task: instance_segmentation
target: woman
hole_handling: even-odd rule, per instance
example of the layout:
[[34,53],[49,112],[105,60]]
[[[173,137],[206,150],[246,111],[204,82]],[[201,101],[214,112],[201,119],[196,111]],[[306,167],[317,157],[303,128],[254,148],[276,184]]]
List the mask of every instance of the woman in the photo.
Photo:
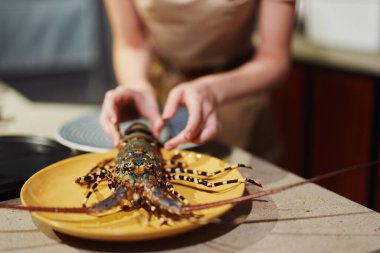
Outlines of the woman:
[[[185,106],[189,114],[188,122],[184,130],[165,143],[165,148],[172,149],[187,142],[201,143],[216,137],[220,128],[219,138],[226,142],[247,148],[252,137],[252,132],[260,114],[265,109],[266,97],[265,93],[283,78],[289,68],[290,50],[290,41],[293,25],[295,1],[287,0],[139,0],[131,1],[121,0],[104,0],[111,26],[113,38],[113,61],[115,74],[118,82],[118,87],[107,92],[103,104],[100,119],[100,123],[105,132],[109,135],[117,146],[120,140],[119,123],[131,118],[137,114],[146,118],[151,122],[154,135],[158,136],[164,125],[164,121],[173,118],[180,106]],[[254,51],[251,42],[256,17],[259,42]],[[163,106],[162,116],[160,112],[160,102]]]

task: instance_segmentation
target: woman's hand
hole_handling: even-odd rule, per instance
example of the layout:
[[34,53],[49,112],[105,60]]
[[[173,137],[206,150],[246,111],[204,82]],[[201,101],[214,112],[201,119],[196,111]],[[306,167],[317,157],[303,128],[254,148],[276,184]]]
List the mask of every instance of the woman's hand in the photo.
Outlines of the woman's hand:
[[152,132],[157,139],[164,125],[160,115],[159,106],[153,90],[137,91],[121,86],[118,87],[108,91],[105,96],[102,107],[99,121],[102,128],[111,139],[116,147],[120,144],[121,136],[119,126],[120,122],[133,119],[140,117],[146,118],[152,124]]
[[169,150],[174,148],[182,144],[190,142],[195,143],[201,143],[209,140],[215,137],[218,131],[218,123],[216,111],[217,103],[216,93],[215,95],[209,88],[213,83],[212,78],[204,77],[189,82],[183,83],[177,86],[170,91],[162,116],[165,121],[174,117],[179,107],[184,106],[187,108],[189,115],[188,121],[186,127],[177,135],[165,143],[165,148]]

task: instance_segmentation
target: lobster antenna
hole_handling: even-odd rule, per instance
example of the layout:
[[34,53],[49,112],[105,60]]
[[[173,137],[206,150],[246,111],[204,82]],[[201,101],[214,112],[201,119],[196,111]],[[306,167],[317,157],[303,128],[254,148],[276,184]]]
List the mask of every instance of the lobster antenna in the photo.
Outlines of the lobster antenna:
[[93,212],[93,210],[89,208],[83,207],[74,208],[56,207],[50,207],[30,206],[24,206],[12,204],[6,204],[0,203],[0,208],[4,208],[11,209],[27,211],[46,212],[68,213],[89,213]]
[[295,183],[286,185],[271,189],[236,198],[210,203],[194,205],[184,207],[186,211],[190,211],[189,212],[211,208],[223,205],[230,204],[238,203],[255,199],[265,196],[271,195],[277,193],[293,188],[309,183],[316,182],[328,178],[356,169],[370,167],[370,166],[378,164],[380,160],[370,162],[351,166],[335,171],[331,172],[318,176],[308,179]]

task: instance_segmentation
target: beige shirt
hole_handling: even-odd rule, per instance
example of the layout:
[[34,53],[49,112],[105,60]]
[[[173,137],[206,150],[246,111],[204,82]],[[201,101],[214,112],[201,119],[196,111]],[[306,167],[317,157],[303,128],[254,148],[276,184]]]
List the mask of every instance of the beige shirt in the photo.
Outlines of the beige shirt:
[[223,66],[247,54],[252,52],[251,38],[254,22],[254,13],[256,6],[256,0],[135,0],[135,5],[138,13],[147,29],[150,39],[157,54],[164,59],[179,68],[190,69],[195,69],[213,66]]

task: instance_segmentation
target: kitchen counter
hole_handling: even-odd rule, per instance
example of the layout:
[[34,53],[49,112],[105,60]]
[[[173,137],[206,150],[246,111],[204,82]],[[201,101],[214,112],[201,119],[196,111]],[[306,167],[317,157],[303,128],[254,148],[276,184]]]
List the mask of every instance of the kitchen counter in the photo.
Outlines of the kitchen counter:
[[295,32],[293,38],[292,44],[293,60],[304,63],[315,64],[321,66],[333,67],[333,68],[378,76],[380,76],[380,52],[371,54],[372,53],[357,52],[332,48],[323,47],[316,45],[311,42],[303,35],[298,32]]
[[98,107],[94,105],[71,104],[55,103],[43,103],[30,101],[19,93],[14,89],[0,81],[0,135],[35,135],[53,138],[58,128],[69,120],[94,112]]
[[[80,239],[59,233],[33,219],[28,212],[0,209],[0,252],[7,252],[171,252],[203,252],[207,253],[222,252],[378,252],[380,248],[380,214],[314,184],[307,184],[300,187],[291,189],[284,192],[262,198],[258,201],[243,203],[237,205],[223,217],[221,224],[212,224],[188,233],[170,238],[147,242],[124,243],[99,242]],[[91,112],[96,109],[94,106],[35,103],[29,101],[3,83],[0,87],[0,101],[4,120],[0,121],[0,134],[33,134],[52,137],[57,128],[63,123],[75,117]],[[228,147],[213,142],[196,149],[196,151],[208,153],[232,163],[243,163],[252,165],[255,169],[242,171],[246,175],[260,180],[266,189],[299,181],[301,178],[256,157],[238,148]],[[11,199],[7,203],[20,203],[19,199]],[[248,192],[256,189],[247,186]],[[238,219],[240,224],[232,223]]]

